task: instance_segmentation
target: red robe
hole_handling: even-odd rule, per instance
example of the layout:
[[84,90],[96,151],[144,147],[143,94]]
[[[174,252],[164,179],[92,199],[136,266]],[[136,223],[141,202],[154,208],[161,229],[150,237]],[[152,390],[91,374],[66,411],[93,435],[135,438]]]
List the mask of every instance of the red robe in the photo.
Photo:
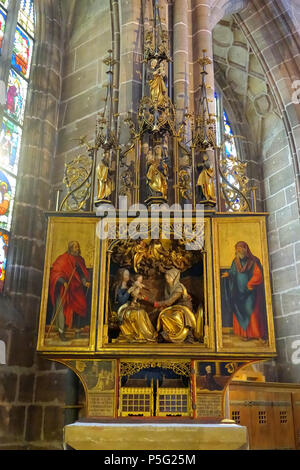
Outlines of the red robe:
[[[63,297],[63,308],[66,324],[71,329],[73,318],[73,314],[75,313],[85,318],[87,311],[87,302],[83,283],[77,269],[74,270],[76,264],[80,267],[84,276],[87,281],[89,280],[89,274],[86,267],[84,259],[80,256],[74,256],[66,252],[58,257],[54,263],[50,271],[49,292],[53,306],[55,306],[56,299],[55,298],[56,285],[58,284],[59,294],[62,299]],[[72,278],[69,284],[66,294],[64,285],[58,282],[61,277],[67,284],[72,276]]]

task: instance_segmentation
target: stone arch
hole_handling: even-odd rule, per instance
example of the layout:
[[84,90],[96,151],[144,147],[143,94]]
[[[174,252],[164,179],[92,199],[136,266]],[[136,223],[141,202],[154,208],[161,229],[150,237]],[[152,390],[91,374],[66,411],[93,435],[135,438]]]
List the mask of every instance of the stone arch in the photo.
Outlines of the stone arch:
[[225,15],[230,15],[244,9],[250,1],[248,0],[214,0],[212,4],[211,19],[211,23],[212,29]]

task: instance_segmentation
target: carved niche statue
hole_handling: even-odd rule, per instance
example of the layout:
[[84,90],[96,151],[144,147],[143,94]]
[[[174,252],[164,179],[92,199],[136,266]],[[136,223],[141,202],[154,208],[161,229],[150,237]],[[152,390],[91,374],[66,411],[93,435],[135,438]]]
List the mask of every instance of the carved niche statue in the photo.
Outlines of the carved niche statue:
[[151,74],[151,78],[149,79],[150,97],[154,105],[156,105],[159,107],[164,107],[167,102],[168,94],[166,85],[165,81],[166,79],[166,75],[163,63],[159,63],[156,59],[153,59],[150,64]]
[[109,153],[110,152],[106,151],[97,167],[96,173],[97,179],[97,201],[106,200],[111,194],[114,189],[114,183],[112,179],[112,176],[110,168],[110,159]]
[[180,159],[179,164],[179,171],[178,175],[179,179],[179,190],[182,197],[187,200],[191,200],[193,196],[192,194],[191,173],[190,158],[188,154],[186,154]]
[[162,152],[162,147],[158,144],[153,148],[154,154],[150,149],[146,155],[147,171],[147,183],[150,190],[151,196],[156,196],[166,198],[168,186],[167,181],[168,171],[168,167],[163,157]]
[[199,201],[204,203],[207,202],[211,204],[216,204],[216,198],[213,177],[214,179],[214,170],[210,164],[208,155],[205,153],[203,156],[203,162],[197,166],[199,173],[198,179],[196,184],[198,189]]

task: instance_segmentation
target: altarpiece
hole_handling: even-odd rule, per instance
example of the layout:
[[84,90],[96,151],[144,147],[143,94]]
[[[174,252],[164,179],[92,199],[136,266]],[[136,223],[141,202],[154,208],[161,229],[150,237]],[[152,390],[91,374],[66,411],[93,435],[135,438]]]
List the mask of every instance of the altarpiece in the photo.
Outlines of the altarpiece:
[[139,104],[137,118],[128,117],[123,124],[127,126],[129,138],[125,145],[121,144],[119,116],[113,113],[112,97],[114,58],[110,50],[105,63],[108,68],[107,98],[104,112],[99,114],[95,141],[92,145],[81,138],[83,153],[66,165],[64,180],[66,191],[55,212],[48,213],[48,228],[38,342],[38,350],[43,356],[66,365],[76,373],[83,384],[86,396],[86,417],[96,421],[105,418],[121,420],[125,417],[188,419],[198,421],[221,422],[225,416],[224,404],[225,390],[237,370],[251,362],[270,358],[276,355],[273,323],[266,232],[266,214],[256,212],[255,201],[251,200],[245,163],[233,158],[228,162],[216,140],[216,118],[211,112],[206,93],[206,66],[210,61],[205,52],[199,61],[202,68],[202,84],[198,110],[194,113],[187,113],[180,123],[170,96],[168,33],[161,24],[157,2],[153,1],[153,25],[144,33],[143,79],[143,96]]

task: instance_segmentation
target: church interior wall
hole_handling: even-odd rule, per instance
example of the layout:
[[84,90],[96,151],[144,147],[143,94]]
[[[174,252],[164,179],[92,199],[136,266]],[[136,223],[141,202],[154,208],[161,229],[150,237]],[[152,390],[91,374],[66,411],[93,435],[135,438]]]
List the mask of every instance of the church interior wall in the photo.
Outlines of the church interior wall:
[[[68,9],[55,0],[44,0],[37,3],[37,41],[33,64],[29,103],[27,108],[20,174],[22,181],[17,191],[14,218],[12,245],[8,261],[9,266],[5,297],[0,297],[0,337],[7,345],[7,363],[0,368],[0,418],[4,424],[0,444],[0,448],[42,447],[61,448],[66,392],[66,369],[62,366],[39,358],[35,353],[45,242],[45,224],[44,211],[55,209],[56,191],[60,189],[65,164],[80,153],[79,137],[86,136],[88,143],[93,141],[97,113],[103,109],[106,78],[103,60],[112,44],[119,59],[115,96],[120,99],[117,110],[123,117],[130,104],[136,113],[134,105],[141,96],[141,65],[138,51],[141,43],[141,25],[140,0],[134,2],[86,0],[88,8],[80,1],[71,1]],[[224,105],[229,112],[233,127],[246,138],[240,143],[240,153],[249,163],[251,181],[259,186],[258,207],[269,212],[268,237],[273,291],[272,295],[278,353],[278,358],[265,365],[266,379],[284,382],[300,382],[299,365],[293,363],[294,344],[300,337],[300,234],[299,211],[300,106],[292,102],[293,84],[299,77],[299,23],[284,1],[264,2],[260,0],[245,2],[216,2],[212,20],[223,27],[231,42],[214,45],[216,80],[224,96]],[[196,15],[192,15],[196,2],[188,0],[188,11],[178,11],[168,18],[174,30],[174,98],[180,110],[187,104],[184,95],[186,87],[190,88],[189,104],[192,104],[197,87],[195,56],[192,45],[197,30]],[[247,89],[236,93],[234,83],[246,75],[243,60],[247,61]],[[188,74],[181,64],[188,56]],[[237,13],[236,3],[247,7]],[[176,39],[186,34],[188,38],[183,42]],[[271,101],[263,100],[267,94]]]

